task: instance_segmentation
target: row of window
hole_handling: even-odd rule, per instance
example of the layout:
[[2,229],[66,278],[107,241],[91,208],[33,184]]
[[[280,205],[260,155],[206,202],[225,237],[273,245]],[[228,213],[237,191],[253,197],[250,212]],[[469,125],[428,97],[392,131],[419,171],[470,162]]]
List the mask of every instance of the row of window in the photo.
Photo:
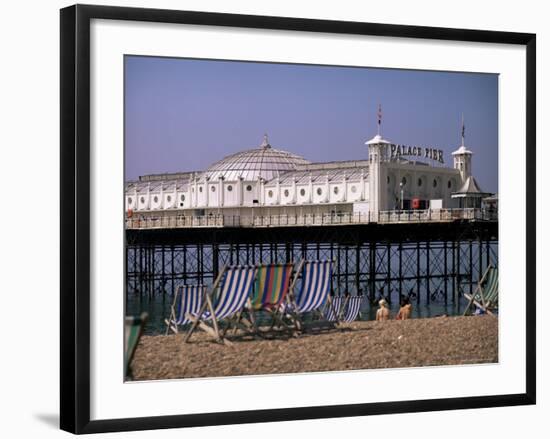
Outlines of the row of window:
[[[317,188],[317,193],[320,197],[323,193],[322,188]],[[333,190],[334,194],[339,194],[339,188],[334,186]],[[153,203],[158,203],[159,200],[157,194],[153,198]],[[268,197],[272,198],[274,194],[272,190],[268,190]],[[289,197],[289,190],[288,189],[284,190],[284,197]],[[303,188],[299,191],[301,196],[305,196],[306,192]],[[357,189],[356,185],[351,187],[351,192],[356,193]],[[185,195],[181,193],[180,197],[180,201],[183,202],[185,201]],[[172,200],[171,194],[166,197],[169,204]],[[140,201],[142,204],[145,203],[145,197],[140,197]],[[133,201],[132,197],[127,198],[130,205]],[[227,189],[228,191],[232,191],[232,186],[228,186]],[[252,190],[251,186],[247,186],[247,190]],[[215,192],[215,188],[216,187],[212,186],[212,192]],[[202,192],[202,187],[198,190]]]
[[[247,185],[245,189],[249,192],[252,191],[252,187],[251,185]],[[232,184],[227,186],[227,191],[230,192],[233,190]],[[214,192],[216,191],[216,186],[211,186],[211,191]],[[203,187],[201,186],[199,186],[199,192],[202,193],[203,191]],[[194,188],[195,187],[191,188],[192,192],[194,192]]]
[[[153,202],[157,204],[159,200],[158,196],[155,195],[153,198]],[[172,200],[172,196],[171,195],[167,195],[166,199],[169,204]],[[183,202],[185,201],[185,196],[186,195],[182,194],[180,196],[180,201]],[[140,200],[140,203],[145,203],[145,197],[141,196],[139,200]],[[128,203],[131,204],[132,204],[133,200],[132,197],[128,197]]]
[[[320,197],[323,193],[323,189],[321,188],[317,188],[316,192]],[[355,186],[351,186],[351,190],[352,194],[357,192],[357,187]],[[300,189],[300,196],[305,196],[306,192],[304,188]],[[338,194],[339,192],[339,187],[335,186],[333,189],[334,194]],[[268,197],[272,199],[274,194],[272,190],[271,190],[268,191]],[[285,189],[283,193],[285,197],[289,197],[289,190]]]
[[[437,179],[433,178],[432,184],[433,188],[437,188],[438,183]],[[401,181],[401,186],[406,186],[407,182],[407,181],[406,177],[403,177]],[[418,177],[417,183],[418,187],[421,187],[423,183],[422,179]],[[450,189],[452,187],[452,183],[450,179],[447,183],[447,187]],[[390,184],[391,181],[389,175],[387,178],[387,184]]]
[[[268,190],[268,198],[273,198],[274,194],[272,190]],[[339,194],[339,187],[335,186],[333,189],[334,194]],[[317,193],[320,197],[323,193],[322,188],[317,188]],[[401,182],[404,187],[407,183],[407,180],[404,176],[401,181]],[[433,179],[432,187],[436,188],[438,183],[437,184],[437,179]],[[357,192],[357,187],[353,185],[351,189],[352,194]],[[300,191],[300,196],[305,196],[306,192],[303,187]],[[284,192],[284,196],[287,197],[289,196],[289,190],[285,188]],[[183,202],[185,201],[185,195],[181,193],[180,197],[180,201]],[[166,197],[168,204],[172,201],[171,194]],[[420,177],[417,182],[418,186],[421,187],[422,185],[422,180]],[[449,180],[446,186],[450,189],[452,185],[451,179]],[[154,203],[158,203],[158,196],[155,195],[153,198]],[[141,196],[140,201],[142,204],[145,203],[145,197]],[[249,185],[246,188],[247,191],[251,191],[253,186]],[[227,188],[228,191],[231,192],[233,188],[230,184]],[[211,187],[212,192],[215,192],[216,188],[215,185]],[[127,203],[132,204],[132,198],[130,196]],[[390,178],[388,175],[387,179],[387,183],[390,184]],[[202,187],[199,187],[199,192],[202,192]]]

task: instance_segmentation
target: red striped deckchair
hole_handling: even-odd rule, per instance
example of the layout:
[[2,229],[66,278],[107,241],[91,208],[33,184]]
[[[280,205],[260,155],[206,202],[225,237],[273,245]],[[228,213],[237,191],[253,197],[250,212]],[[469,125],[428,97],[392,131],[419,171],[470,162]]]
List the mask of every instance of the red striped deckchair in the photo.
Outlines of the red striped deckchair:
[[282,326],[280,311],[281,304],[285,302],[292,278],[293,263],[282,263],[280,264],[268,264],[259,266],[252,296],[248,304],[247,310],[250,320],[249,321],[241,315],[238,316],[237,323],[242,323],[249,328],[244,328],[250,330],[259,335],[256,316],[256,311],[267,311],[271,318],[270,331],[273,327],[277,320]]
[[256,310],[277,308],[285,299],[289,289],[292,274],[293,264],[271,264],[258,267],[257,275],[254,287],[254,291],[250,304],[251,309]]

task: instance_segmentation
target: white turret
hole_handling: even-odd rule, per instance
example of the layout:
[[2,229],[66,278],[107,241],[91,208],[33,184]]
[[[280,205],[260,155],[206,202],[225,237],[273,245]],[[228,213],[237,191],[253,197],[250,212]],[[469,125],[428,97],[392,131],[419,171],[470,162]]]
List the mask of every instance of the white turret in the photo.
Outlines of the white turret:
[[388,149],[391,143],[383,138],[380,133],[382,114],[381,105],[379,105],[378,114],[377,135],[365,143],[369,149],[369,173],[368,177],[369,185],[369,209],[371,213],[377,214],[381,206],[385,206],[385,192],[380,183],[386,179],[386,168],[380,164],[387,159]]
[[461,146],[457,150],[452,153],[453,159],[453,164],[454,168],[459,170],[460,172],[462,183],[463,183],[472,175],[471,164],[472,155],[473,155],[472,151],[468,150],[464,144],[465,134],[465,130],[464,119],[462,116]]

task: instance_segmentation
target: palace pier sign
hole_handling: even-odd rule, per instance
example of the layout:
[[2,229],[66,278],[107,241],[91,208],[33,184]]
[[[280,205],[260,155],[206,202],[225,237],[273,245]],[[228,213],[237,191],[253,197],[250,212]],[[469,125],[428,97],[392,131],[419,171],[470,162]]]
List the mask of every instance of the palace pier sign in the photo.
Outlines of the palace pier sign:
[[443,150],[429,147],[414,146],[391,144],[390,147],[391,158],[394,159],[405,156],[410,157],[412,156],[425,158],[436,161],[443,164],[444,162],[443,154]]

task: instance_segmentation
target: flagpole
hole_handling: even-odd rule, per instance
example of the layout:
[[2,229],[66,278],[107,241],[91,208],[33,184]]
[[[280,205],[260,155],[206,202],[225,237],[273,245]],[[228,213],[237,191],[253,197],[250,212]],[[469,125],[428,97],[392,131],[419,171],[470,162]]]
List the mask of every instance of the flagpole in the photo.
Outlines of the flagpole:
[[464,121],[464,115],[462,112],[461,134],[461,146],[464,146],[465,128]]
[[379,104],[378,111],[378,122],[377,131],[377,135],[380,136],[380,130],[382,115],[382,111],[381,104]]

